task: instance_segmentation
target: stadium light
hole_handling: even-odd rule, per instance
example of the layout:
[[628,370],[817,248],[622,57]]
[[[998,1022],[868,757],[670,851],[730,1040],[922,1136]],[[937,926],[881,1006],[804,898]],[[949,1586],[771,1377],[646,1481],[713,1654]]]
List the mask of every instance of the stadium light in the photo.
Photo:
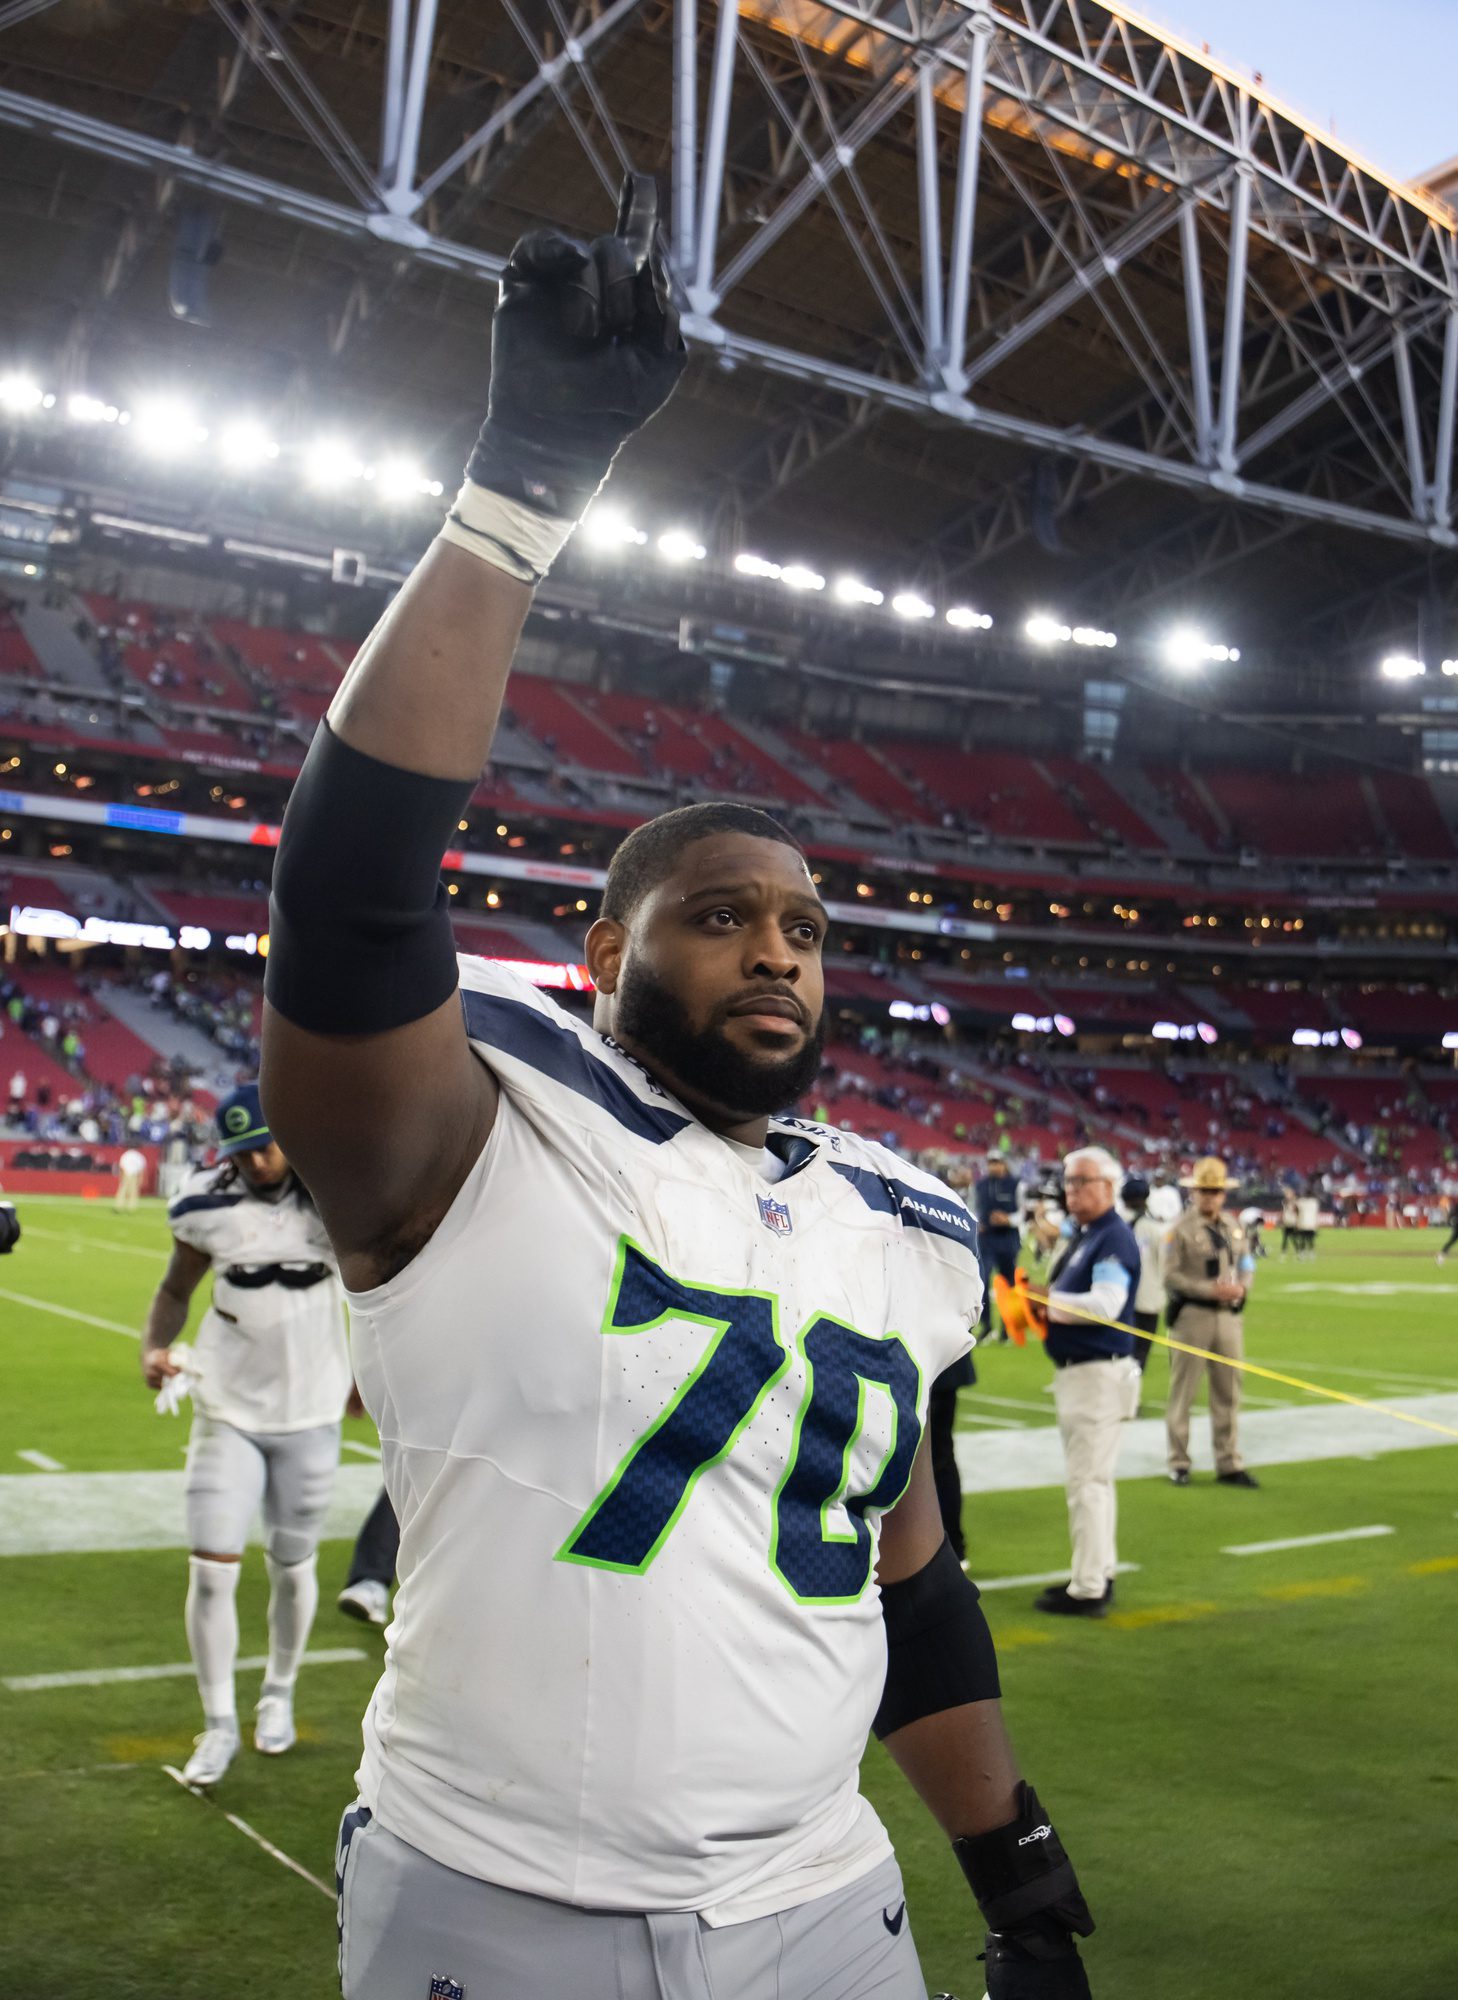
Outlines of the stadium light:
[[935,607],[913,591],[902,591],[892,597],[892,609],[898,616],[910,620],[929,619],[935,617]]
[[948,609],[945,614],[946,622],[957,630],[990,630],[994,622],[990,615],[976,611],[964,606],[955,606]]
[[1079,626],[1072,629],[1071,638],[1076,645],[1100,648],[1114,648],[1117,644],[1117,637],[1112,633],[1088,626]]
[[1071,641],[1073,630],[1048,614],[1039,613],[1028,617],[1024,628],[1026,635],[1036,643],[1045,645]]
[[1441,664],[1441,672],[1446,676],[1458,676],[1458,659],[1444,659]]
[[185,405],[172,399],[158,399],[139,406],[132,423],[133,435],[138,447],[158,457],[176,457],[184,455],[206,439],[207,431]]
[[820,591],[825,588],[826,578],[803,564],[790,564],[779,569],[779,579],[785,586],[794,590]]
[[583,532],[590,546],[605,551],[620,550],[629,546],[641,546],[647,541],[646,534],[631,524],[620,511],[611,507],[593,506],[583,522]]
[[323,489],[337,488],[350,481],[361,479],[364,474],[364,467],[355,454],[339,440],[317,440],[306,452],[304,472],[310,484]]
[[884,593],[866,584],[857,577],[846,575],[837,579],[833,588],[833,594],[841,603],[877,607],[884,603]]
[[44,397],[41,387],[29,377],[19,374],[9,374],[0,378],[0,407],[13,414],[27,414],[43,405]]
[[707,553],[706,547],[688,530],[676,528],[665,531],[659,537],[657,543],[658,551],[666,560],[677,563],[703,560]]
[[66,412],[71,421],[82,423],[106,422],[115,423],[120,422],[121,414],[117,407],[88,394],[74,393],[67,398]]
[[374,474],[377,490],[388,500],[408,500],[413,498],[438,496],[444,491],[440,482],[429,480],[415,463],[404,458],[394,457],[381,462]]
[[1405,680],[1421,677],[1426,674],[1426,666],[1424,662],[1411,656],[1400,654],[1392,654],[1382,660],[1380,670],[1383,677],[1392,680]]
[[228,426],[218,440],[220,455],[229,467],[240,471],[253,469],[278,458],[280,447],[267,437],[261,426],[250,420],[238,420]]
[[1207,641],[1202,633],[1188,627],[1183,627],[1171,632],[1164,641],[1161,649],[1166,663],[1177,670],[1190,670],[1209,662],[1221,664],[1239,662],[1240,656],[1239,649]]

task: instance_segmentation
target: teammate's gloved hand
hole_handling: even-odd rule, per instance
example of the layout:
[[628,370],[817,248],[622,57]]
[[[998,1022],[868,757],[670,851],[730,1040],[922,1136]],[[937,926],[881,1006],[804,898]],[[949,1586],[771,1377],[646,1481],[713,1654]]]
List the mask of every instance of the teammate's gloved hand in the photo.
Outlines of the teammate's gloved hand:
[[1072,1934],[1047,1918],[1019,1928],[1016,1932],[988,1932],[984,1955],[987,2000],[1091,2000],[1090,1986]]
[[602,483],[620,446],[664,405],[683,370],[685,355],[662,254],[656,242],[657,190],[652,176],[628,174],[623,183],[616,230],[585,245],[553,229],[534,230],[517,243],[508,260],[492,325],[492,363],[487,417],[466,470],[476,485],[565,520],[578,518]]

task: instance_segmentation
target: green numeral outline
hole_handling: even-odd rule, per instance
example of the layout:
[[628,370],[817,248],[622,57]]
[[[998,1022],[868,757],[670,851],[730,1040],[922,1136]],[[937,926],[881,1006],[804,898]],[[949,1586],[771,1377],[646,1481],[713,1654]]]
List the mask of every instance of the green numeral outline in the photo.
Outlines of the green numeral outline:
[[768,1395],[785,1377],[793,1356],[780,1335],[778,1300],[775,1295],[747,1288],[714,1287],[718,1297],[757,1299],[769,1307],[772,1336],[784,1356],[720,1448],[693,1470],[668,1520],[644,1558],[635,1565],[577,1553],[574,1547],[625,1478],[638,1456],[666,1424],[709,1367],[733,1321],[673,1307],[640,1324],[620,1324],[616,1317],[629,1251],[633,1251],[687,1293],[704,1289],[673,1278],[638,1244],[624,1234],[619,1240],[609,1295],[600,1330],[601,1336],[642,1334],[673,1322],[697,1324],[712,1329],[712,1336],[694,1366],[658,1417],[632,1444],[585,1513],[578,1520],[553,1560],[630,1575],[643,1575],[656,1558],[683,1513],[702,1474],[728,1457]]
[[[787,1462],[771,1500],[771,1534],[769,1560],[773,1573],[796,1603],[810,1605],[845,1605],[859,1602],[869,1586],[870,1574],[857,1592],[841,1597],[804,1596],[794,1588],[779,1563],[780,1501],[798,1465],[803,1427],[814,1401],[815,1369],[806,1344],[810,1333],[817,1325],[828,1322],[861,1339],[877,1340],[886,1347],[899,1346],[917,1374],[916,1413],[921,1418],[925,1386],[924,1371],[914,1354],[897,1332],[867,1336],[833,1314],[813,1313],[795,1335],[794,1347],[804,1359],[806,1386],[795,1420]],[[841,1477],[834,1492],[821,1504],[819,1517],[822,1540],[849,1546],[858,1539],[853,1530],[849,1534],[829,1532],[826,1524],[829,1509],[847,1500],[853,1454],[865,1429],[866,1389],[871,1381],[886,1390],[893,1410],[890,1443],[866,1492],[873,1492],[893,1459],[899,1439],[900,1413],[889,1381],[858,1372],[858,1397],[855,1423],[844,1448]],[[901,1500],[910,1484],[911,1468],[901,1489],[878,1510],[888,1512]]]

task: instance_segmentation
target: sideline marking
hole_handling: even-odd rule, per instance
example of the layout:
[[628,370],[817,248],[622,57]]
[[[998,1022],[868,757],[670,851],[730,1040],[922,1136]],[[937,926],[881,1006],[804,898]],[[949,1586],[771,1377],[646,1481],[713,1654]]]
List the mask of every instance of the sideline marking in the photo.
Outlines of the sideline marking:
[[33,1449],[22,1449],[17,1451],[16,1456],[42,1473],[62,1473],[66,1469],[63,1463],[43,1452]]
[[1263,1598],[1291,1602],[1315,1598],[1347,1596],[1369,1588],[1369,1580],[1366,1576],[1350,1575],[1326,1579],[1309,1579],[1264,1588],[1260,1593]]
[[1221,1552],[1232,1556],[1249,1556],[1387,1536],[1397,1532],[1392,1526],[1374,1524],[1345,1530],[1326,1532],[1305,1536],[1223,1547]]
[[341,1443],[341,1449],[378,1462],[382,1458],[380,1449],[365,1442],[343,1439]]
[[[1047,1585],[1065,1581],[1068,1573],[1066,1567],[1052,1572],[1032,1573],[991,1578],[977,1583],[979,1593],[1031,1586]],[[1138,1563],[1123,1562],[1116,1564],[1116,1573],[1121,1575],[1138,1571],[1141,1567]],[[971,1574],[964,1562],[964,1571]]]
[[102,1330],[111,1331],[134,1340],[141,1339],[138,1329],[79,1311],[8,1290],[0,1290],[0,1298],[8,1301],[84,1324]]
[[1113,1612],[1109,1613],[1105,1622],[1120,1629],[1133,1630],[1165,1625],[1189,1622],[1218,1613],[1223,1608],[1212,1602],[1197,1601],[1182,1605],[1170,1605]]
[[1444,1556],[1405,1565],[1408,1575],[1423,1576],[1458,1571],[1458,1556]]
[[50,1770],[34,1770],[0,1774],[0,1785],[42,1780],[61,1780],[86,1777],[120,1771],[131,1771],[142,1767],[135,1760],[103,1763],[79,1767],[66,1767]]
[[1001,1430],[1024,1431],[1030,1427],[1021,1420],[970,1411],[960,1414],[958,1418],[958,1428],[979,1425]]
[[202,1789],[189,1785],[180,1771],[170,1764],[163,1764],[162,1769],[179,1787],[221,1814],[225,1820],[251,1840],[269,1856],[290,1870],[334,1903],[337,1892],[271,1842],[241,1817],[223,1808]]
[[[1002,1409],[1027,1411],[1045,1417],[1050,1414],[1046,1403],[986,1393],[979,1387],[968,1392],[972,1406],[986,1404]],[[965,1409],[967,1404],[960,1406]]]
[[25,1235],[75,1246],[89,1246],[103,1250],[145,1258],[154,1263],[167,1254],[166,1245],[160,1244],[154,1248],[146,1248],[110,1239],[72,1235],[66,1232],[52,1231],[36,1224],[24,1224]]
[[[177,1677],[191,1677],[195,1671],[193,1662],[86,1670],[4,1677],[0,1683],[9,1692],[25,1692],[148,1681]],[[362,1648],[348,1647],[305,1651],[300,1665],[324,1665],[362,1661],[368,1657]],[[267,1655],[242,1657],[235,1662],[237,1670],[244,1671],[267,1668]]]

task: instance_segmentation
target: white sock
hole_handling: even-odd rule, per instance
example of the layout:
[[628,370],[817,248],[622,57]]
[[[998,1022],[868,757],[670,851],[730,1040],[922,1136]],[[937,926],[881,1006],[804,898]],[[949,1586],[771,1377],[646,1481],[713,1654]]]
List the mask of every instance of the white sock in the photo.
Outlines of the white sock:
[[313,1554],[296,1564],[280,1564],[269,1556],[267,1566],[271,1586],[268,1610],[269,1651],[263,1691],[267,1694],[287,1694],[292,1688],[318,1605],[317,1556]]
[[234,1674],[239,1634],[236,1599],[241,1563],[216,1561],[192,1554],[189,1558],[189,1585],[185,1608],[185,1630],[195,1670],[206,1723],[211,1726],[237,1725]]

